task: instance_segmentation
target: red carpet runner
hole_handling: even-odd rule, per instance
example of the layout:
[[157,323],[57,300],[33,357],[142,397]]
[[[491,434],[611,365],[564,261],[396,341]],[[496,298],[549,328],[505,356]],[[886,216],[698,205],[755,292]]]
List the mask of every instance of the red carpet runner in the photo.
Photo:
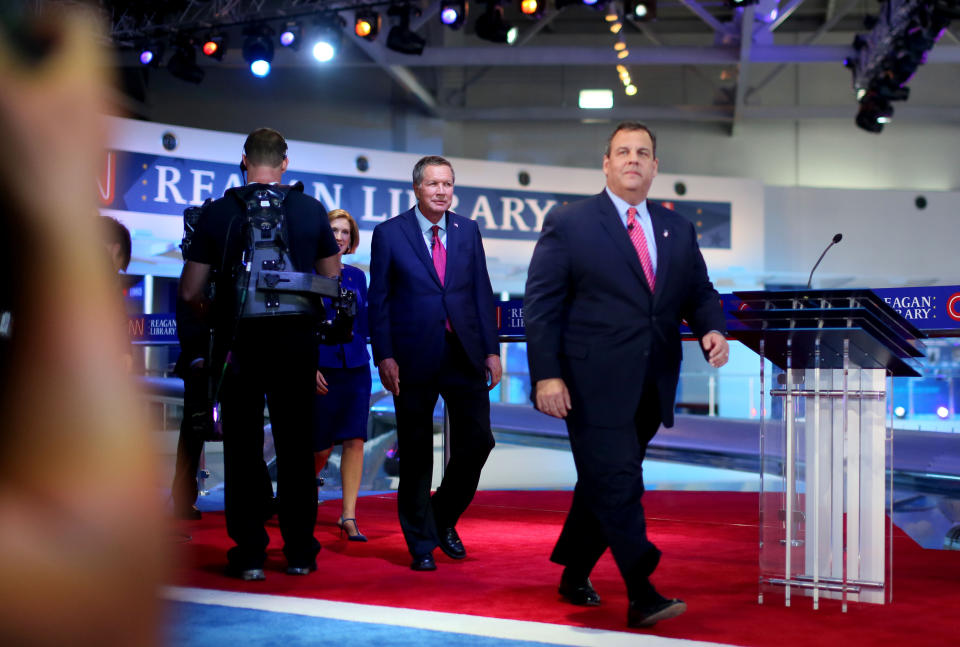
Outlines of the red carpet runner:
[[[222,575],[228,542],[222,513],[205,513],[202,522],[183,522],[179,529],[193,537],[180,548],[176,585],[284,595],[620,630],[625,630],[627,601],[624,588],[608,552],[598,565],[591,579],[603,599],[602,607],[586,609],[563,603],[555,591],[561,569],[547,560],[570,501],[571,492],[481,492],[457,527],[470,556],[458,563],[436,550],[438,572],[414,573],[396,520],[394,496],[363,497],[358,504],[360,528],[371,540],[365,544],[338,538],[339,501],[321,504],[317,535],[324,547],[318,558],[319,572],[307,577],[286,576],[276,521],[268,524],[271,540],[266,582],[244,583]],[[817,645],[908,645],[914,647],[955,644],[958,634],[955,617],[960,605],[960,552],[923,550],[897,530],[894,552],[894,602],[889,605],[852,604],[844,615],[837,601],[821,600],[821,610],[813,611],[808,598],[795,596],[792,608],[784,608],[782,595],[768,595],[765,605],[757,605],[757,568],[756,493],[652,492],[644,496],[652,539],[665,553],[653,581],[664,595],[685,598],[690,609],[682,618],[658,624],[651,632],[664,636],[760,647],[795,647]]]

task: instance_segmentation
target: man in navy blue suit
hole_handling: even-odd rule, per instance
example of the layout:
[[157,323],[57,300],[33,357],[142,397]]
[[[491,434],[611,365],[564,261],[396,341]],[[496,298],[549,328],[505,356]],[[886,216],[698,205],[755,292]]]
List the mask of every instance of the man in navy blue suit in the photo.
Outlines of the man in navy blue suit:
[[629,600],[628,626],[643,628],[686,611],[685,602],[660,596],[649,580],[660,559],[660,552],[647,537],[642,497],[644,491],[642,464],[648,444],[661,424],[671,427],[682,353],[679,327],[684,319],[698,338],[709,363],[716,368],[727,362],[728,346],[724,337],[725,319],[698,245],[696,231],[691,222],[646,198],[658,166],[655,137],[645,125],[625,121],[613,131],[603,161],[607,187],[598,195],[554,209],[545,221],[529,267],[524,309],[533,402],[540,411],[566,421],[578,476],[572,506],[550,560],[565,566],[558,592],[571,603],[594,607],[601,602],[589,579],[590,571],[608,546],[626,583]]
[[[489,392],[501,378],[494,300],[478,225],[450,211],[454,192],[454,172],[449,160],[434,155],[420,159],[413,170],[413,186],[417,201],[415,207],[375,227],[372,237],[368,309],[372,350],[383,386],[394,395],[400,457],[399,520],[412,557],[411,569],[426,572],[437,568],[431,551],[437,546],[452,559],[463,559],[467,554],[454,526],[475,495],[482,467],[494,445],[489,418]],[[451,452],[442,482],[431,498],[430,491],[433,468],[433,412],[439,395],[443,395],[450,417]]]

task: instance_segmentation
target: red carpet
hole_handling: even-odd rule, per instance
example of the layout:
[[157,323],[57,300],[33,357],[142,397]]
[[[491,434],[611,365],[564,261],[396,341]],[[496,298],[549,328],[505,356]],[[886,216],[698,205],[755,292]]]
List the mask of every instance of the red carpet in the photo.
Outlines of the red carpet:
[[[365,544],[338,539],[339,501],[327,502],[320,507],[317,535],[324,547],[318,558],[319,572],[307,577],[287,577],[276,522],[268,524],[271,542],[266,582],[244,583],[222,575],[228,542],[222,513],[205,513],[202,522],[183,522],[179,529],[192,535],[192,541],[182,545],[175,585],[315,598],[619,630],[625,630],[627,600],[623,585],[608,552],[598,565],[591,579],[604,600],[602,607],[587,609],[563,603],[555,591],[561,569],[547,560],[570,501],[571,492],[519,492],[481,492],[457,527],[470,556],[458,563],[436,550],[438,572],[418,573],[408,570],[409,557],[397,524],[394,496],[362,497],[357,507],[361,530],[371,539]],[[821,610],[813,611],[808,598],[795,596],[791,608],[783,608],[782,595],[768,595],[765,605],[757,605],[757,566],[756,493],[650,492],[645,497],[651,537],[665,554],[653,581],[665,595],[685,598],[690,610],[679,619],[660,623],[651,631],[664,636],[760,647],[796,647],[814,645],[879,645],[908,644],[912,647],[954,644],[958,634],[953,615],[960,606],[960,553],[924,550],[897,530],[894,552],[894,602],[888,605],[850,604],[848,614],[841,614],[839,601],[821,600]]]

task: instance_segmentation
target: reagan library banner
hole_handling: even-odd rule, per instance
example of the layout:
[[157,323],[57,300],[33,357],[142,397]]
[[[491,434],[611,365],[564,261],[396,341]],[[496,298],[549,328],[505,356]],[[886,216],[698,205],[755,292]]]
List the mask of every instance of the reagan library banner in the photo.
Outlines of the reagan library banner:
[[[183,230],[183,210],[223,196],[224,192],[245,182],[238,165],[246,135],[111,117],[108,153],[97,175],[101,212],[121,220],[131,231],[134,243],[130,274],[177,277],[182,267],[179,245]],[[457,180],[453,210],[477,222],[483,236],[489,272],[495,293],[522,294],[529,259],[546,217],[556,206],[598,193],[605,186],[601,166],[602,150],[596,151],[596,165],[565,167],[529,163],[448,157],[454,167]],[[422,153],[392,151],[289,140],[289,168],[283,179],[286,183],[303,182],[306,193],[320,200],[327,209],[344,208],[356,219],[361,231],[359,246],[348,262],[364,270],[368,266],[370,233],[376,225],[410,208],[415,203],[411,172]],[[756,180],[661,173],[653,182],[650,199],[678,211],[696,226],[707,264],[715,274],[729,270],[734,281],[762,275],[764,264],[764,218],[762,185]]]
[[[244,181],[237,165],[110,150],[100,185],[101,207],[123,211],[142,212],[160,215],[181,216],[186,207],[202,204],[207,198],[220,198],[227,189],[241,185]],[[456,184],[453,211],[479,222],[484,238],[514,239],[535,241],[540,233],[545,217],[554,206],[583,198],[584,194],[478,188],[463,184]],[[354,215],[361,229],[371,230],[379,223],[412,207],[417,200],[409,182],[319,173],[288,171],[285,178],[288,183],[303,182],[306,192],[321,201],[328,210],[342,208]],[[731,245],[731,207],[730,203],[674,200],[661,202],[685,216],[694,223],[701,235],[701,246],[705,248],[729,249]]]

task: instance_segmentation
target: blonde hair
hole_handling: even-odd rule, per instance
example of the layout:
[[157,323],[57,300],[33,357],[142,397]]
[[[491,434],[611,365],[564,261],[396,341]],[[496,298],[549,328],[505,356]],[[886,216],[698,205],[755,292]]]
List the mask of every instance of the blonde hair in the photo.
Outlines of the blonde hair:
[[350,233],[350,245],[345,253],[348,254],[355,252],[359,244],[359,229],[356,222],[349,212],[343,209],[334,209],[328,212],[328,221],[332,223],[335,219],[347,219]]

